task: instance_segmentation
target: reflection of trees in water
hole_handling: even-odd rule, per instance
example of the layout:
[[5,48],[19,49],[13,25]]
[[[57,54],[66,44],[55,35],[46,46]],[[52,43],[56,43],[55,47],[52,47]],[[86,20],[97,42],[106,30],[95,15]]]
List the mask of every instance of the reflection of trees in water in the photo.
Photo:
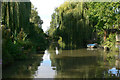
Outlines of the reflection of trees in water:
[[114,77],[118,77],[119,74],[120,76],[120,71],[119,73],[120,67],[120,53],[118,52],[112,51],[114,52],[105,52],[104,55],[104,60],[108,68],[108,71],[105,73],[108,73],[107,77],[113,78]]
[[[99,53],[95,53],[94,55],[88,54],[85,53],[86,55],[84,56],[81,56],[82,54],[77,54],[74,52],[78,52],[76,51],[73,52],[69,54],[72,55],[70,54],[76,55],[78,56],[68,56],[70,55],[66,56],[62,56],[62,57],[60,56],[65,54],[67,53],[63,53],[61,54],[56,56],[55,53],[51,53],[51,57],[52,65],[55,66],[56,66],[57,73],[56,78],[60,77],[64,78],[65,77],[71,78],[71,77],[75,78],[79,77],[80,78],[90,78],[103,77],[104,68],[102,67],[101,66],[98,62],[99,59],[99,62],[103,63],[102,59],[100,59],[100,56],[94,56]],[[83,53],[83,55],[85,54]]]
[[120,64],[119,65],[120,62],[119,53],[117,52],[107,52],[109,53],[104,53],[104,60],[109,67],[111,68],[116,66],[117,68]]
[[16,61],[16,63],[4,69],[3,70],[3,74],[2,72],[3,78],[32,78],[33,76],[34,73],[35,75],[35,70],[36,72],[38,65],[39,67],[41,60],[42,62],[42,57],[41,59],[42,56],[43,55],[39,56],[33,56],[32,58],[27,60],[28,61]]

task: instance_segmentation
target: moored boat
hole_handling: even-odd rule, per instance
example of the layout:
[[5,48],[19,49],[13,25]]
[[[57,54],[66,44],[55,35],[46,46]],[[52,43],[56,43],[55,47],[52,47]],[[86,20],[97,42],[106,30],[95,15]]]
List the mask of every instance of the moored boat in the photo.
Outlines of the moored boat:
[[94,44],[88,44],[87,47],[90,48],[97,48],[97,44],[96,43]]

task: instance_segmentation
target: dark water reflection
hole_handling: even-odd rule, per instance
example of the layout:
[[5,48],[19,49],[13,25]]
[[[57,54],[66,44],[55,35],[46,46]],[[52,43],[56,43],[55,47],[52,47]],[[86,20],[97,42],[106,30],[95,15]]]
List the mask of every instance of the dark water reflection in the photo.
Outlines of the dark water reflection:
[[40,61],[41,63],[43,54],[37,55],[39,54],[37,54],[33,56],[31,60],[31,58],[24,61],[17,61],[13,64],[4,68],[3,66],[2,73],[2,78],[33,78],[34,77],[33,74],[35,74],[35,70],[36,71],[38,66],[40,66]]
[[[96,49],[98,50],[90,49],[69,50],[58,50],[56,47],[56,50],[46,50],[44,55],[38,56],[36,59],[33,59],[32,65],[33,64],[30,69],[28,69],[30,61],[28,61],[28,62],[18,66],[16,64],[15,66],[17,69],[10,67],[6,70],[4,70],[4,74],[2,74],[6,77],[16,77],[20,78],[24,77],[31,78],[29,77],[36,78],[109,78],[116,77],[118,78],[120,74],[118,73],[120,72],[119,68],[117,68],[115,64],[116,64],[116,60],[115,59],[109,60],[108,53],[104,53],[102,50]],[[29,73],[25,72],[28,71]],[[119,64],[119,61],[118,62]]]
[[70,50],[62,51],[59,55],[55,55],[54,51],[49,52],[51,53],[51,57],[52,65],[55,66],[56,66],[57,75],[54,77],[59,78],[96,78],[103,77],[103,73],[105,68],[103,68],[104,65],[99,62],[104,62],[103,59],[103,58],[100,52],[98,51],[89,51],[85,49],[80,49],[82,50]]

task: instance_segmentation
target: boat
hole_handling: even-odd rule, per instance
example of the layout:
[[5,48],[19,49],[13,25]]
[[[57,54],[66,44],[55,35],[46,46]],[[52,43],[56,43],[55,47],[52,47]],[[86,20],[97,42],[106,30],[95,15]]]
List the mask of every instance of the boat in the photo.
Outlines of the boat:
[[97,43],[93,44],[88,44],[87,47],[90,48],[97,48]]

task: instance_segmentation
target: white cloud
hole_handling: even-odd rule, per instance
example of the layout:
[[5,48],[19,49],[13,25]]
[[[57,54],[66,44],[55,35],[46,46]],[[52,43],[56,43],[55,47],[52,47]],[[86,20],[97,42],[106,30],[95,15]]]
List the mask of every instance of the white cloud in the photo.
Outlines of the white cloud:
[[53,12],[56,7],[60,6],[60,4],[61,4],[66,0],[31,0],[32,4],[37,8],[38,12],[39,15],[44,22],[42,26],[43,30],[46,31],[50,25],[51,16]]

